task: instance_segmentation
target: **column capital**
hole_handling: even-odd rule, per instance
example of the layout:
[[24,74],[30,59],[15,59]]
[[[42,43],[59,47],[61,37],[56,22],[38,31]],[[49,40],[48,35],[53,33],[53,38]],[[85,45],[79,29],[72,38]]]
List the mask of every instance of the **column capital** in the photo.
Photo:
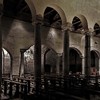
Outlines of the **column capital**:
[[57,53],[57,56],[62,56],[62,53]]
[[20,52],[23,53],[28,49],[20,49]]
[[85,57],[81,55],[80,58],[85,59]]
[[89,31],[85,31],[84,34],[86,35],[90,35],[90,32]]
[[32,22],[33,26],[35,24],[42,24],[43,23],[43,19],[41,15],[36,15],[36,19]]
[[67,24],[64,24],[61,26],[63,31],[67,30],[71,30],[71,28],[72,28],[70,23],[65,23]]
[[91,36],[92,31],[91,33],[91,31],[82,29],[81,32],[82,34],[86,35]]

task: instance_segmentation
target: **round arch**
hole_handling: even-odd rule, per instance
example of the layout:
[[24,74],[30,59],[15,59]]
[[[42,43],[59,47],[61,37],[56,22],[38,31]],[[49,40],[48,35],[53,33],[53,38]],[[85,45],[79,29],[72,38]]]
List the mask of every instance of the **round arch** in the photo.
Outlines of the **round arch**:
[[96,35],[100,34],[100,21],[99,21],[95,23],[94,27],[94,31]]
[[[56,51],[56,48],[60,49],[57,51],[60,52],[61,52],[61,49],[58,48],[62,47],[62,36],[64,35],[60,34],[60,32],[63,28],[67,27],[67,20],[64,12],[58,5],[54,4],[49,4],[51,5],[47,5],[44,10],[43,15],[44,21],[44,25],[45,25],[49,26],[48,30],[45,31],[48,33],[47,38],[48,43],[46,44],[50,46],[48,47],[50,47]],[[55,34],[55,38],[57,39],[52,38],[53,35],[51,34],[54,33]],[[55,29],[54,31],[56,32],[50,31],[54,29]],[[49,43],[53,43],[54,45],[49,44]]]
[[[56,12],[57,10],[57,12],[60,16],[62,21],[62,25],[66,25],[67,21],[64,11],[57,5],[55,4],[50,4],[52,5],[47,5],[45,9],[44,10],[45,13],[46,8],[49,7],[55,10]],[[43,15],[44,17],[44,14]]]
[[94,49],[90,51],[94,51],[100,59],[100,52]]
[[78,25],[76,26],[80,26],[78,27],[81,28],[85,30],[88,30],[88,23],[86,17],[83,15],[80,14],[75,16],[74,17],[72,21],[73,26]]
[[69,49],[75,49],[73,50],[77,51],[77,52],[81,58],[82,56],[82,54],[80,50],[74,47],[69,47]]
[[25,1],[29,7],[32,15],[32,23],[35,19],[36,21],[36,10],[32,1],[33,0],[25,0]]
[[[56,73],[56,68],[55,70],[56,66],[56,57],[57,53],[52,49],[48,48],[47,49],[44,54],[44,72],[50,74],[52,71],[52,73]],[[49,59],[48,60],[48,58],[49,58]],[[51,61],[51,59],[52,59],[52,60]]]
[[97,50],[91,50],[91,70],[93,69],[95,69],[91,72],[95,74],[98,72],[99,72],[99,66],[100,54]]
[[71,71],[73,73],[82,73],[82,54],[77,48],[71,47],[70,46],[69,53],[69,71]]
[[[33,74],[34,72],[34,45],[30,45],[32,46],[28,47],[24,53],[25,60],[24,58],[25,62],[25,64],[24,62],[25,66],[25,72],[26,76],[28,74]],[[41,58],[43,61],[42,65],[43,64],[44,66],[44,58],[45,60],[44,56],[47,51],[48,51],[47,48],[43,48],[44,45],[41,45],[42,54],[41,52],[42,58]],[[43,70],[44,72],[44,67]],[[42,68],[41,69],[42,71]]]

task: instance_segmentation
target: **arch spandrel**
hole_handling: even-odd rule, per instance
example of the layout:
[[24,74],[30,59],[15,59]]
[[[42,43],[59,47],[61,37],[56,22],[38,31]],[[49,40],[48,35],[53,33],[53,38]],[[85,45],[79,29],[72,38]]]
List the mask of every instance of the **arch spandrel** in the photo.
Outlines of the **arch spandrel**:
[[48,33],[47,41],[46,44],[53,49],[58,53],[62,53],[63,51],[63,38],[62,40],[63,36],[61,33],[62,32],[56,29],[52,28],[51,28]]
[[[62,53],[63,51],[63,47],[62,34],[61,33],[62,31],[58,29],[52,28],[50,28],[48,32],[47,45],[48,45],[52,48],[58,53]],[[67,23],[66,25],[67,21],[64,11],[60,8],[60,7],[55,4],[50,4],[49,6],[48,4],[44,10],[44,13],[42,14],[45,14],[45,12],[47,8],[51,8],[58,13],[61,20],[61,25],[60,25],[62,29],[62,26],[66,27]],[[52,13],[52,12],[51,11],[51,13]],[[45,15],[43,15],[43,16],[44,16]]]

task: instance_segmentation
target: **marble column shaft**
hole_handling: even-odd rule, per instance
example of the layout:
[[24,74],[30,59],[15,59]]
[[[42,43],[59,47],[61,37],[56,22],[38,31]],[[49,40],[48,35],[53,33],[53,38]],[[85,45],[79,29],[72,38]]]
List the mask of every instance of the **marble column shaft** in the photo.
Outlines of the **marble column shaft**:
[[67,29],[63,31],[63,35],[64,33],[63,38],[63,42],[64,40],[63,47],[63,66],[64,76],[67,75],[69,75],[69,31]]
[[1,98],[1,90],[2,92],[1,88],[2,76],[2,32],[1,23],[2,11],[2,5],[0,5],[0,100]]
[[61,60],[60,62],[61,58],[61,54],[57,54],[57,59],[56,68],[56,72],[58,76],[60,73],[60,64]]
[[85,38],[85,75],[88,76],[90,75],[90,71],[91,63],[91,59],[90,46],[90,37],[89,33],[86,33]]
[[40,34],[41,23],[37,20],[34,24],[34,38],[35,36],[34,45],[34,62],[35,76],[35,82],[36,94],[38,94],[40,90],[41,82],[41,32]]
[[21,59],[20,64],[20,71],[19,69],[20,73],[19,71],[20,77],[24,76],[24,52],[27,50],[23,49],[20,49],[21,57],[20,61]]

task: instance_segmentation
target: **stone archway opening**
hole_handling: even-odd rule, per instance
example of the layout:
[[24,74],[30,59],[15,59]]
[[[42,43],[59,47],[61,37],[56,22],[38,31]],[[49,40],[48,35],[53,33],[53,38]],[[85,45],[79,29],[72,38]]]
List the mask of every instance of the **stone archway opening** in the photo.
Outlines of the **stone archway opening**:
[[73,19],[72,24],[74,28],[75,32],[77,29],[81,29],[82,28],[82,24],[79,18],[75,16]]
[[60,28],[61,30],[62,21],[60,16],[58,12],[54,9],[50,7],[48,7],[45,9],[44,16],[44,25],[50,27],[56,28]]
[[97,51],[93,50],[91,52],[91,74],[93,75],[97,75],[95,74],[99,72],[99,59],[100,59],[98,55],[99,53]]
[[62,51],[62,46],[63,40],[62,42],[63,34],[60,33],[62,33],[62,29],[63,25],[64,27],[68,27],[66,25],[66,18],[64,13],[62,9],[56,5],[51,4],[53,5],[48,5],[44,12],[43,19],[44,27],[46,27],[46,31],[48,35],[47,36],[47,40],[46,38],[47,42],[46,45],[54,50],[58,53],[61,53]]
[[57,59],[56,61],[57,57],[57,53],[53,50],[51,49],[47,49],[47,51],[45,53],[45,57],[44,61],[45,59],[44,63],[45,61],[44,68],[44,73],[49,74],[56,74],[56,65]]
[[25,51],[24,54],[24,72],[25,76],[29,74],[29,75],[33,75],[34,73],[34,45],[32,46]]
[[[28,75],[32,75],[33,76],[35,72],[33,71],[35,71],[34,66],[34,45],[30,46],[24,53],[24,66],[25,70],[24,68],[25,71],[24,72],[26,76]],[[41,71],[45,72],[44,71],[44,65],[45,61],[44,61],[46,53],[48,52],[47,47],[45,45],[41,45],[41,61],[42,59],[41,66],[42,64]]]
[[95,35],[100,35],[100,22],[96,23],[95,22],[94,29]]
[[82,15],[78,15],[74,17],[72,21],[73,30],[76,31],[80,31],[80,32],[84,30],[82,29],[87,30],[88,30],[88,26],[87,19]]
[[71,48],[70,47],[69,54],[69,71],[73,74],[77,74],[75,73],[81,74],[82,72],[82,59],[81,54],[77,49]]

